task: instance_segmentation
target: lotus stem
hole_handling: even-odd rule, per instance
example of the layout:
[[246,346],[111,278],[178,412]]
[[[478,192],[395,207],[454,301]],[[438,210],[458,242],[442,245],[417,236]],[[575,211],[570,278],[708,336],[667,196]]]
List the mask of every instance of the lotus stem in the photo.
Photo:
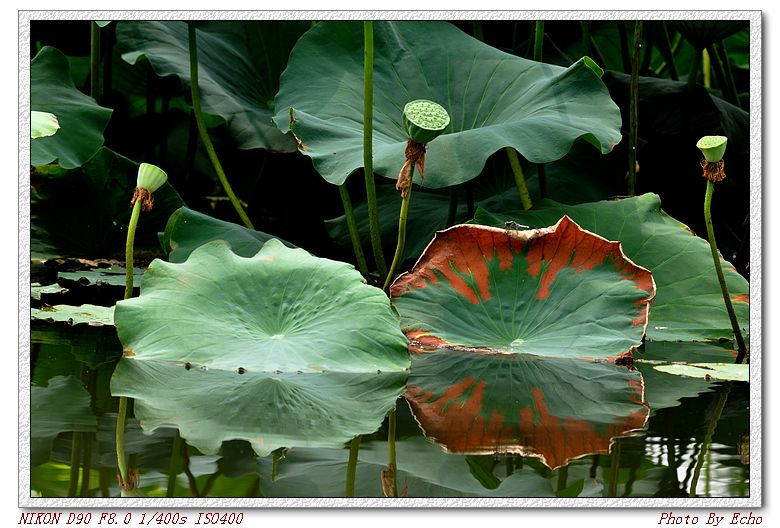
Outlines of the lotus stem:
[[194,22],[188,22],[188,36],[190,60],[191,92],[192,102],[200,137],[221,183],[234,208],[246,227],[250,229],[254,229],[253,225],[243,208],[239,200],[233,191],[215,151],[203,119],[201,107],[198,79],[197,36]]
[[[412,185],[410,183],[406,194],[402,199],[399,216],[397,244],[394,257],[382,288],[387,291],[393,279],[394,274],[403,258],[406,234],[406,226],[408,214],[412,191]],[[411,165],[411,176],[410,181],[413,179],[414,169],[414,164]]]
[[175,496],[175,487],[179,469],[181,462],[182,440],[178,430],[177,430],[173,440],[173,444],[171,450],[171,455],[166,492],[166,497],[170,498]]
[[90,95],[96,102],[100,103],[100,57],[101,53],[100,38],[100,26],[94,21],[91,22],[90,43]]
[[396,427],[396,408],[394,404],[393,408],[390,412],[388,418],[388,466],[391,470],[392,480],[391,484],[392,488],[392,497],[398,497],[397,486],[397,476],[396,453],[395,445]]
[[712,63],[713,63],[715,72],[724,95],[725,99],[736,106],[739,106],[739,102],[730,68],[728,68],[728,57],[725,58],[725,64],[718,45],[710,45],[707,49],[708,54]]
[[702,50],[697,49],[693,58],[692,61],[688,77],[687,85],[689,90],[691,90],[695,87],[697,83],[700,65],[702,57]]
[[726,93],[731,95],[732,100],[731,102],[737,106],[741,106],[739,99],[739,95],[736,87],[730,61],[726,49],[725,41],[720,41],[722,42],[713,44],[714,56],[723,67],[725,76]]
[[534,36],[533,60],[537,62],[542,62],[543,49],[544,35],[544,21],[535,21]]
[[83,433],[82,437],[83,441],[83,456],[81,478],[81,484],[79,496],[84,497],[89,496],[89,491],[91,476],[91,467],[94,433]]
[[345,214],[351,241],[355,255],[358,269],[362,275],[366,276],[368,273],[368,266],[365,258],[351,201],[346,183],[338,186]]
[[631,61],[628,50],[628,39],[627,34],[626,25],[624,21],[617,21],[620,45],[621,57],[623,68],[623,73],[629,72],[631,69]]
[[711,89],[711,64],[710,55],[707,49],[702,49],[702,62],[703,82],[705,89]]
[[360,434],[351,440],[349,456],[347,468],[345,494],[346,497],[354,497],[355,493],[355,482],[358,457],[361,439]]
[[82,445],[82,433],[78,431],[74,431],[72,434],[72,441],[69,474],[69,484],[67,494],[68,497],[75,497],[77,494],[80,470],[80,464]]
[[116,437],[116,449],[120,483],[120,487],[123,489],[130,485],[130,479],[126,463],[125,446],[125,426],[128,398],[123,396],[119,398],[119,403],[115,435]]
[[711,215],[711,206],[714,184],[712,180],[708,180],[705,194],[704,211],[707,233],[714,264],[723,297],[731,324],[738,346],[738,353],[735,363],[740,364],[744,360],[747,350],[734,310],[728,290],[720,261],[721,259],[716,243]]
[[559,492],[563,491],[567,486],[568,469],[568,465],[562,467],[558,470],[557,487],[556,491]]
[[610,481],[608,487],[607,497],[615,497],[617,494],[617,490],[619,475],[621,452],[621,448],[620,437],[616,438],[612,448],[610,464]]
[[511,147],[506,147],[505,149],[510,163],[523,208],[528,211],[532,206],[532,202],[516,150]]
[[640,65],[640,57],[642,33],[642,21],[635,22],[633,47],[632,68],[631,75],[630,110],[629,137],[628,150],[629,148],[627,194],[631,196],[635,195],[636,182],[637,147],[638,125],[638,81]]
[[705,435],[693,474],[689,491],[689,497],[696,497],[696,489],[705,457],[709,451],[714,433],[731,389],[732,382],[726,382],[710,418]]
[[367,20],[364,24],[364,105],[363,152],[364,172],[371,242],[375,263],[381,277],[385,277],[387,273],[387,266],[383,252],[380,234],[377,202],[373,168],[373,61],[374,57],[373,44],[373,22]]
[[658,48],[665,61],[655,73],[659,75],[662,71],[661,68],[666,67],[669,69],[669,73],[671,80],[677,81],[679,78],[669,37],[667,25],[663,20],[660,24],[661,31]]
[[134,285],[134,237],[142,206],[142,200],[136,200],[133,207],[128,227],[126,246],[126,282],[124,295],[124,299],[128,299],[132,297]]

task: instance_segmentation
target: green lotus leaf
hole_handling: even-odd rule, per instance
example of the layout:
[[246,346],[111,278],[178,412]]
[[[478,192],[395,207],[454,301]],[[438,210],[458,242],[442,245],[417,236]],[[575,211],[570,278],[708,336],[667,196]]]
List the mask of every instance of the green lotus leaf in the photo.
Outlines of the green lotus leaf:
[[[310,25],[304,21],[211,21],[197,23],[199,71],[199,84],[204,112],[224,117],[228,128],[240,149],[260,148],[282,152],[295,151],[295,144],[291,137],[280,132],[271,121],[274,111],[274,96],[279,86],[279,76],[286,66],[289,53],[296,41]],[[124,60],[134,65],[141,57],[147,57],[158,76],[177,75],[187,87],[190,83],[190,71],[187,22],[174,21],[121,21],[116,26],[117,40]]]
[[147,432],[165,424],[178,427],[183,438],[205,453],[214,453],[225,439],[247,439],[259,454],[267,454],[276,448],[297,446],[328,447],[339,446],[356,435],[375,431],[403,389],[409,363],[405,340],[386,297],[379,289],[366,285],[358,272],[348,264],[317,258],[300,249],[289,249],[277,240],[269,240],[252,259],[233,254],[225,241],[211,242],[193,251],[186,263],[172,264],[155,259],[144,276],[140,297],[117,303],[115,322],[125,352],[112,381],[112,394],[135,398],[135,412]]
[[[651,311],[647,334],[648,339],[663,341],[690,341],[712,339],[732,339],[732,331],[713,264],[711,252],[707,241],[694,235],[687,227],[664,213],[658,195],[648,194],[627,199],[571,205],[566,205],[547,200],[539,202],[532,211],[515,210],[494,214],[478,209],[474,221],[487,225],[503,225],[508,219],[534,227],[547,225],[565,213],[584,228],[611,240],[619,240],[626,255],[639,265],[651,270],[657,286],[657,294]],[[724,261],[722,265],[728,288],[744,335],[748,335],[749,304],[749,284],[730,264]]]
[[92,432],[97,431],[97,420],[90,406],[90,396],[79,380],[71,376],[58,376],[49,380],[46,387],[31,386],[30,403],[30,416],[31,464],[36,465],[41,464],[47,461],[55,438],[59,433],[71,431]]
[[114,306],[109,307],[87,304],[79,306],[59,305],[40,308],[31,308],[31,316],[32,320],[37,320],[53,322],[66,322],[70,325],[83,324],[87,324],[94,326],[113,325],[113,320]]
[[68,289],[59,285],[60,284],[42,285],[33,283],[31,286],[31,298],[40,301],[43,296],[55,296],[64,293],[68,291]]
[[679,364],[659,365],[653,366],[656,370],[667,373],[682,376],[710,379],[741,381],[749,381],[749,364],[720,363],[694,363],[692,364]]
[[746,28],[750,23],[746,20],[678,20],[668,22],[670,28],[677,30],[695,47],[699,49],[703,49],[712,44],[720,41]]
[[[58,280],[63,285],[67,287],[110,286],[120,287],[124,288],[126,279],[126,268],[118,265],[113,265],[107,268],[95,268],[86,270],[66,272],[58,272]],[[134,279],[134,283],[139,283],[144,272],[142,268],[135,267],[133,270]]]
[[411,340],[411,350],[429,350],[452,346],[465,347],[491,353],[521,353],[541,356],[595,359],[615,358],[627,355],[641,343],[655,286],[650,272],[637,266],[623,255],[620,245],[583,230],[565,215],[554,227],[529,230],[511,230],[472,225],[460,225],[438,233],[414,268],[398,277],[391,287],[391,298],[401,317],[401,327]]
[[[405,488],[408,498],[431,497],[554,497],[550,484],[529,467],[517,468],[515,473],[503,479],[495,489],[488,489],[469,472],[466,456],[449,455],[420,436],[396,440],[397,462],[397,481],[400,494]],[[276,479],[263,481],[263,492],[266,497],[344,497],[346,467],[349,451],[345,449],[293,449],[276,464]],[[384,497],[379,476],[381,471],[386,468],[388,459],[387,442],[365,441],[361,444],[355,479],[355,497]],[[259,463],[263,475],[269,474],[271,470],[269,460],[265,459]]]
[[[568,68],[533,62],[502,52],[464,34],[451,24],[440,22],[403,22],[375,22],[374,27],[374,170],[383,177],[396,178],[405,159],[404,151],[408,137],[403,125],[402,112],[405,105],[416,99],[426,99],[442,105],[452,119],[443,134],[430,143],[425,162],[425,187],[438,188],[462,183],[479,175],[489,155],[508,145],[515,148],[529,161],[549,162],[563,157],[580,136],[607,154],[620,139],[621,116],[602,82],[583,59]],[[316,169],[329,183],[342,184],[351,173],[362,167],[363,93],[363,33],[359,22],[321,22],[301,37],[291,53],[288,66],[281,78],[274,120],[284,133],[291,129],[299,142],[299,151],[311,157]]]
[[[46,258],[65,256],[87,258],[124,257],[127,227],[132,209],[130,202],[135,188],[138,164],[106,148],[102,148],[83,166],[71,170],[35,171],[31,174],[31,189],[30,211],[31,221],[30,242],[33,255]],[[137,248],[159,248],[158,234],[173,211],[183,205],[181,198],[171,185],[167,183],[154,193],[154,209],[144,213],[139,221],[135,239]]]
[[550,468],[564,466],[569,460],[596,453],[608,453],[613,439],[644,426],[650,410],[643,402],[642,375],[623,366],[570,358],[545,357],[526,354],[483,353],[452,348],[414,355],[405,397],[426,435],[442,445],[448,452],[475,454],[512,453],[538,457]]
[[99,106],[95,100],[79,91],[75,86],[71,78],[68,60],[57,48],[46,46],[33,58],[30,67],[30,110],[52,113],[57,116],[60,127],[56,134],[31,141],[31,164],[35,166],[44,165],[57,161],[60,166],[69,169],[79,167],[92,157],[103,144],[103,132],[108,123],[112,110]]
[[[176,263],[184,262],[194,250],[208,242],[216,240],[224,240],[228,242],[235,253],[241,256],[250,257],[256,254],[266,242],[272,238],[278,238],[260,231],[255,231],[233,223],[216,219],[205,214],[190,209],[186,207],[182,207],[174,212],[169,219],[163,237],[163,246],[169,253],[168,261]],[[293,244],[283,241],[286,246],[294,248]]]

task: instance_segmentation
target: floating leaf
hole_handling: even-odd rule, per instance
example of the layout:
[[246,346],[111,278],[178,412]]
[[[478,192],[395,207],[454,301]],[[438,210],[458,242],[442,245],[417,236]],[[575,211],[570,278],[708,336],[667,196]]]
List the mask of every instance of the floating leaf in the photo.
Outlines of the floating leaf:
[[[126,279],[126,268],[118,265],[113,265],[107,268],[98,268],[87,270],[68,272],[58,272],[58,280],[67,286],[72,284],[84,287],[87,286],[115,286],[124,288]],[[137,267],[133,269],[134,283],[139,283],[145,270]]]
[[55,295],[63,293],[68,291],[68,289],[57,284],[45,285],[35,284],[31,284],[31,298],[37,300],[41,300],[42,296],[51,295]]
[[113,111],[99,106],[95,100],[79,91],[75,86],[71,78],[68,60],[57,48],[46,46],[33,58],[30,67],[30,105],[32,110],[56,114],[61,129],[49,137],[42,137],[31,143],[31,164],[35,166],[43,165],[57,161],[62,168],[71,169],[80,166],[93,156],[103,143],[103,132]]
[[[720,339],[732,339],[732,331],[713,264],[708,241],[694,235],[687,227],[661,211],[660,197],[650,193],[636,197],[612,201],[604,201],[574,205],[566,205],[547,200],[540,202],[530,211],[514,210],[495,214],[479,209],[474,217],[476,222],[487,225],[503,225],[508,219],[532,226],[547,225],[565,213],[584,228],[611,240],[619,240],[626,255],[639,265],[651,270],[657,286],[657,293],[650,315],[647,338],[660,341]],[[728,262],[722,262],[728,288],[744,335],[749,335],[747,330],[749,311],[748,301],[749,285]]]
[[[233,223],[217,219],[182,206],[172,214],[167,223],[163,239],[163,245],[169,253],[168,261],[176,263],[184,262],[194,250],[210,241],[223,240],[229,242],[232,250],[239,256],[250,257],[256,254],[269,239],[276,238],[261,231],[251,230]],[[293,244],[283,241],[285,245],[292,248]]]
[[[244,149],[261,148],[274,151],[291,152],[296,148],[291,137],[280,132],[271,121],[274,110],[274,96],[278,89],[279,76],[286,66],[289,53],[297,39],[310,25],[304,21],[210,21],[197,23],[199,83],[204,111],[223,117],[238,147]],[[122,21],[117,24],[117,39],[124,60],[134,65],[142,56],[147,58],[158,75],[177,75],[187,87],[190,83],[190,71],[187,23],[174,21]]]
[[741,381],[749,381],[749,364],[720,363],[694,363],[692,364],[681,364],[655,365],[654,368],[659,371],[680,376],[703,378],[707,380],[711,379]]
[[650,411],[643,403],[642,375],[623,366],[568,358],[541,357],[528,354],[481,353],[470,350],[447,349],[414,355],[405,397],[426,435],[442,445],[448,452],[476,454],[512,453],[538,457],[551,469],[564,465],[570,460],[589,454],[608,452],[613,438],[643,427]]
[[31,308],[31,314],[32,320],[37,320],[53,322],[66,322],[70,325],[81,324],[88,324],[92,326],[113,325],[113,317],[114,307],[108,307],[86,304],[80,306],[56,305],[51,307],[37,308]]
[[286,248],[279,240],[269,240],[252,259],[232,254],[225,242],[211,242],[194,251],[186,262],[177,265],[155,260],[144,277],[140,297],[118,303],[115,320],[125,352],[112,381],[112,394],[135,398],[137,415],[147,432],[163,425],[175,425],[190,444],[207,453],[214,453],[225,439],[247,439],[258,453],[266,454],[279,447],[306,446],[337,446],[356,435],[375,431],[402,391],[409,363],[405,340],[386,297],[379,289],[366,285],[358,272],[350,265],[311,256],[303,250]]
[[627,354],[641,342],[647,320],[648,307],[656,291],[649,271],[635,265],[622,254],[619,244],[585,231],[566,216],[550,228],[520,231],[472,225],[460,225],[438,233],[412,271],[399,276],[391,287],[391,298],[401,316],[402,329],[412,339],[411,348],[427,350],[451,346],[468,347],[494,353],[523,353],[547,356],[594,359],[613,358]]
[[79,381],[73,377],[58,376],[49,380],[47,387],[31,387],[30,404],[30,416],[31,464],[36,465],[41,464],[47,461],[55,438],[59,433],[71,431],[92,432],[97,431],[97,420],[90,406],[90,395]]
[[[549,162],[563,157],[580,136],[606,154],[620,139],[621,118],[603,83],[583,59],[568,68],[529,61],[500,51],[470,37],[446,22],[375,22],[374,27],[374,170],[385,177],[396,178],[404,161],[407,138],[401,115],[405,104],[420,97],[441,104],[452,118],[444,133],[430,144],[426,158],[425,185],[435,189],[465,182],[477,176],[491,153],[510,145],[532,162]],[[329,183],[342,184],[350,174],[362,166],[363,96],[363,34],[360,22],[321,22],[301,37],[292,52],[277,93],[275,122],[283,132],[291,129],[299,141],[299,150],[312,158],[315,168]]]

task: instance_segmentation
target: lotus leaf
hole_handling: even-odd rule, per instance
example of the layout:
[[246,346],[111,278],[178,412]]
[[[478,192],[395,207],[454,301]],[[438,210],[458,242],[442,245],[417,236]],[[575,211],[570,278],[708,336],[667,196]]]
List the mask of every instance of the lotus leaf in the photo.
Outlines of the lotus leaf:
[[31,164],[35,166],[43,165],[56,161],[64,168],[69,169],[79,167],[92,157],[103,144],[103,132],[113,111],[100,106],[90,97],[80,92],[75,86],[71,78],[68,60],[57,48],[46,46],[33,59],[30,66],[30,105],[32,110],[52,113],[57,116],[60,127],[56,134],[31,141]]
[[[250,257],[256,254],[267,241],[275,237],[260,231],[254,231],[230,222],[220,220],[190,209],[186,207],[182,207],[173,213],[169,219],[163,237],[163,245],[169,253],[168,261],[176,263],[184,262],[195,249],[208,242],[216,240],[223,240],[228,241],[234,253],[241,256]],[[294,247],[291,243],[282,241],[287,247]]]
[[97,420],[90,406],[90,395],[79,381],[71,376],[58,376],[49,380],[46,387],[31,386],[30,404],[31,420],[30,428],[31,452],[31,461],[33,465],[41,464],[47,461],[55,438],[59,433],[71,431],[92,432],[97,431]]
[[[491,154],[508,145],[518,150],[528,161],[549,162],[565,156],[576,139],[582,137],[606,154],[620,139],[620,115],[601,80],[584,59],[567,68],[529,61],[500,51],[466,35],[448,22],[375,22],[374,27],[374,170],[383,177],[396,178],[405,159],[404,150],[408,138],[401,119],[404,106],[414,99],[427,99],[444,106],[452,120],[442,135],[430,143],[426,159],[424,185],[434,188],[456,185],[476,177]],[[363,93],[363,33],[359,22],[321,22],[302,36],[292,51],[288,66],[281,78],[274,120],[283,132],[292,130],[299,142],[299,151],[312,158],[315,168],[329,183],[342,184],[351,173],[362,167]]]
[[[688,228],[662,211],[658,195],[648,194],[626,199],[571,205],[566,205],[547,200],[538,203],[532,211],[505,211],[501,214],[491,214],[484,210],[477,210],[475,221],[488,225],[502,225],[509,220],[532,226],[546,225],[565,214],[585,228],[611,240],[619,240],[626,255],[639,265],[652,271],[658,290],[650,316],[647,338],[658,341],[728,339],[732,338],[732,331],[713,264],[711,252],[707,241],[694,235]],[[749,285],[730,263],[723,262],[723,270],[738,319],[746,337],[749,313]]]
[[720,363],[694,363],[692,364],[680,364],[658,365],[654,366],[655,369],[662,372],[683,376],[710,379],[741,381],[749,381],[749,364]]
[[[279,76],[284,69],[290,50],[299,37],[308,27],[308,23],[303,21],[243,21],[239,23],[228,21],[197,22],[199,73],[199,83],[204,111],[220,116],[225,119],[229,130],[239,147],[244,149],[261,148],[274,151],[289,152],[294,151],[295,145],[291,137],[280,132],[271,121],[274,110],[273,98],[278,88]],[[177,75],[187,87],[190,82],[190,72],[187,23],[176,21],[122,21],[117,24],[117,39],[125,60],[133,65],[143,56],[147,58],[158,75]]]
[[[115,286],[124,288],[126,277],[126,268],[118,265],[113,265],[107,268],[98,268],[87,270],[67,272],[58,272],[58,279],[64,286]],[[134,281],[137,285],[145,271],[141,268],[136,267],[133,269]]]
[[405,339],[386,297],[379,289],[366,285],[358,272],[348,264],[317,258],[300,249],[289,249],[273,238],[251,259],[232,254],[226,242],[214,241],[194,250],[186,262],[174,265],[155,259],[143,279],[140,297],[117,303],[116,315],[117,330],[125,351],[112,381],[112,394],[135,398],[135,412],[147,432],[165,424],[178,427],[183,438],[205,453],[214,453],[225,439],[247,439],[260,455],[281,447],[304,446],[339,446],[357,434],[374,432],[403,389],[409,363]]
[[114,306],[109,307],[87,304],[79,306],[59,305],[40,308],[31,308],[31,316],[32,320],[37,320],[55,322],[66,322],[70,325],[83,324],[88,324],[92,326],[113,325],[113,320]]

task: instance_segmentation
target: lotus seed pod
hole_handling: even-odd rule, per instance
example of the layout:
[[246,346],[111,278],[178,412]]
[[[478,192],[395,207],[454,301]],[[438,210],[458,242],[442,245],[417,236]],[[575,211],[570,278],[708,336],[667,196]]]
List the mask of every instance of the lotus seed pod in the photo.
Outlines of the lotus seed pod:
[[145,163],[142,163],[139,167],[137,179],[137,188],[145,189],[152,193],[153,193],[167,181],[167,174],[157,166]]
[[427,100],[417,100],[409,102],[405,105],[403,113],[403,120],[405,128],[409,136],[414,142],[422,144],[427,144],[441,134],[450,122],[450,118],[446,110],[440,105],[434,102]]
[[716,163],[722,160],[727,144],[727,137],[723,136],[704,136],[698,141],[696,145],[701,151],[707,161],[711,163]]

